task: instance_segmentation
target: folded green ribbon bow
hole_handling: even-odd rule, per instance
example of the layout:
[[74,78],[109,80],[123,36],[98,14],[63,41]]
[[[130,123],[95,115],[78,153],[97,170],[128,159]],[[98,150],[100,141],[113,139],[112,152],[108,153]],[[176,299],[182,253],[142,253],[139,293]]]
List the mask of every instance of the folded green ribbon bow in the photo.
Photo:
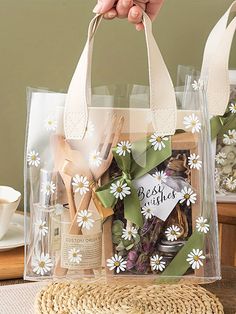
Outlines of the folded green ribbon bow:
[[211,127],[211,138],[214,139],[219,136],[224,136],[222,135],[231,129],[235,129],[236,125],[236,114],[231,113],[228,108],[223,116],[216,116],[212,117],[210,121]]
[[[132,144],[132,149],[131,153],[125,152],[125,156],[120,155],[116,152],[117,148],[113,148],[113,155],[119,168],[122,170],[122,174],[108,183],[98,188],[96,192],[104,207],[114,207],[118,200],[118,198],[111,192],[111,188],[117,186],[118,189],[123,186],[124,190],[128,187],[130,190],[130,194],[128,194],[123,198],[124,204],[124,215],[125,219],[135,224],[139,227],[142,227],[143,223],[143,218],[141,212],[141,207],[137,192],[133,185],[132,181],[141,177],[160,164],[171,156],[171,142],[170,138],[165,142],[165,146],[160,150],[154,150],[149,137]],[[119,188],[117,185],[119,182]]]

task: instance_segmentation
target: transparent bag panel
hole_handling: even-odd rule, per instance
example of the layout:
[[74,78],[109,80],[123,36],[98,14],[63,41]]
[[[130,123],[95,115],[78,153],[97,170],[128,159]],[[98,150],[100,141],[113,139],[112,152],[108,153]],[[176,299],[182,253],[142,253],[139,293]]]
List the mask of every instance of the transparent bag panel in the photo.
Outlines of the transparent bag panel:
[[26,257],[25,278],[29,280],[40,280],[52,278],[81,278],[94,280],[104,278],[109,282],[120,282],[155,283],[183,281],[202,283],[212,281],[220,277],[217,238],[217,223],[211,160],[209,125],[202,82],[187,77],[184,88],[177,91],[178,106],[176,135],[158,136],[152,126],[153,113],[149,108],[149,87],[134,85],[94,87],[92,91],[92,105],[89,109],[89,118],[84,139],[80,141],[65,141],[63,129],[63,118],[65,94],[36,91],[31,91],[27,142],[25,175],[26,197],[25,209],[30,218],[30,223],[26,228]]
[[230,100],[225,114],[222,118],[223,124],[217,136],[216,143],[215,170],[215,178],[217,197],[220,201],[232,202],[236,202],[236,86],[232,84],[231,89]]

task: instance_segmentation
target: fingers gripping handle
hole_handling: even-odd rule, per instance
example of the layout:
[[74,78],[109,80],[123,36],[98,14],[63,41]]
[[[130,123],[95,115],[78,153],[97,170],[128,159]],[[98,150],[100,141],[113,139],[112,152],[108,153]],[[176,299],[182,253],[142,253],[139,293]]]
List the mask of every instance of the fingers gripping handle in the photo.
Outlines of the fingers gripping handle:
[[[146,13],[143,13],[143,20],[145,31],[145,36],[147,47],[150,90],[150,107],[153,113],[153,125],[155,130],[161,135],[174,135],[176,123],[176,102],[173,84],[164,61],[152,33],[152,24]],[[92,20],[89,25],[87,41],[69,86],[68,93],[66,98],[64,116],[64,125],[65,135],[67,139],[73,139],[78,140],[83,139],[86,129],[88,121],[88,108],[91,104],[91,69],[93,45],[94,36],[102,18],[102,15],[97,15]]]

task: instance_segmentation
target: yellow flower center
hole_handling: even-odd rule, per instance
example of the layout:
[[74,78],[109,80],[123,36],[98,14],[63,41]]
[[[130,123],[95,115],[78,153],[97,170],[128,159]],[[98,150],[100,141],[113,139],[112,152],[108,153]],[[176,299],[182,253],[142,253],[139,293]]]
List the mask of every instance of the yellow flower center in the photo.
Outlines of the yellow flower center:
[[84,186],[84,185],[81,181],[79,184],[78,182],[78,187],[81,188],[85,187]]
[[87,222],[88,221],[88,217],[85,216],[82,218],[83,222]]
[[45,266],[45,262],[44,261],[40,261],[39,266],[39,267],[44,268]]
[[172,234],[170,235],[176,235],[176,233],[173,229],[170,233]]
[[73,254],[73,257],[77,257],[77,253],[75,251]]
[[193,127],[196,126],[196,121],[192,121],[191,124]]
[[160,265],[160,261],[158,260],[156,261],[155,262],[156,265]]
[[197,163],[197,160],[195,159],[194,158],[192,162],[195,164]]
[[189,199],[190,197],[190,196],[187,192],[184,196],[185,199]]
[[159,135],[157,138],[156,136],[156,142],[161,143],[162,139]]
[[114,264],[114,266],[119,267],[120,266],[120,262],[118,261],[117,260]]
[[36,156],[34,155],[33,154],[31,158],[34,162],[36,160]]
[[122,148],[123,151],[126,151],[127,150],[127,146],[123,145]]
[[147,213],[150,213],[151,211],[152,210],[148,208],[147,211]]
[[48,122],[49,125],[52,125],[52,121],[50,119]]
[[234,138],[233,135],[229,135],[229,138],[232,139]]
[[121,187],[117,187],[116,191],[119,193],[123,192],[122,191],[122,188]]
[[194,255],[196,256],[193,257],[194,261],[199,261],[199,256]]

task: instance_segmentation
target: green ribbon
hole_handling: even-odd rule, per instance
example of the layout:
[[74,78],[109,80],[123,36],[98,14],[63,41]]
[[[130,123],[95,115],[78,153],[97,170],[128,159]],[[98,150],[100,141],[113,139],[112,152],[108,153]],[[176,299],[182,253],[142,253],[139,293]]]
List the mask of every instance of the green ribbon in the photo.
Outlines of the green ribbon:
[[203,250],[204,242],[204,233],[202,232],[198,232],[197,230],[193,232],[193,233],[189,238],[187,242],[167,267],[156,281],[155,283],[157,284],[164,283],[173,283],[179,281],[180,279],[179,277],[183,276],[187,271],[189,269],[190,265],[187,261],[188,255],[193,249],[198,249]]
[[212,140],[219,136],[222,137],[228,130],[233,129],[235,128],[236,124],[236,114],[233,114],[227,109],[225,114],[222,116],[216,116],[212,117],[210,121],[211,129],[211,136]]
[[[124,215],[125,219],[135,224],[139,227],[142,227],[143,223],[143,218],[141,212],[141,208],[140,203],[137,192],[133,185],[132,181],[141,177],[170,157],[172,153],[171,148],[171,140],[165,141],[165,147],[160,151],[155,151],[153,147],[149,141],[149,138],[145,138],[145,139],[132,143],[132,152],[130,153],[126,152],[125,156],[119,156],[116,152],[116,148],[113,148],[112,152],[118,166],[122,170],[122,174],[108,183],[100,187],[96,190],[96,194],[97,194],[104,207],[114,207],[118,200],[111,192],[110,190],[112,183],[117,183],[119,180],[121,184],[126,184],[130,189],[131,194],[125,196],[124,201]],[[146,166],[142,166],[143,163]]]

